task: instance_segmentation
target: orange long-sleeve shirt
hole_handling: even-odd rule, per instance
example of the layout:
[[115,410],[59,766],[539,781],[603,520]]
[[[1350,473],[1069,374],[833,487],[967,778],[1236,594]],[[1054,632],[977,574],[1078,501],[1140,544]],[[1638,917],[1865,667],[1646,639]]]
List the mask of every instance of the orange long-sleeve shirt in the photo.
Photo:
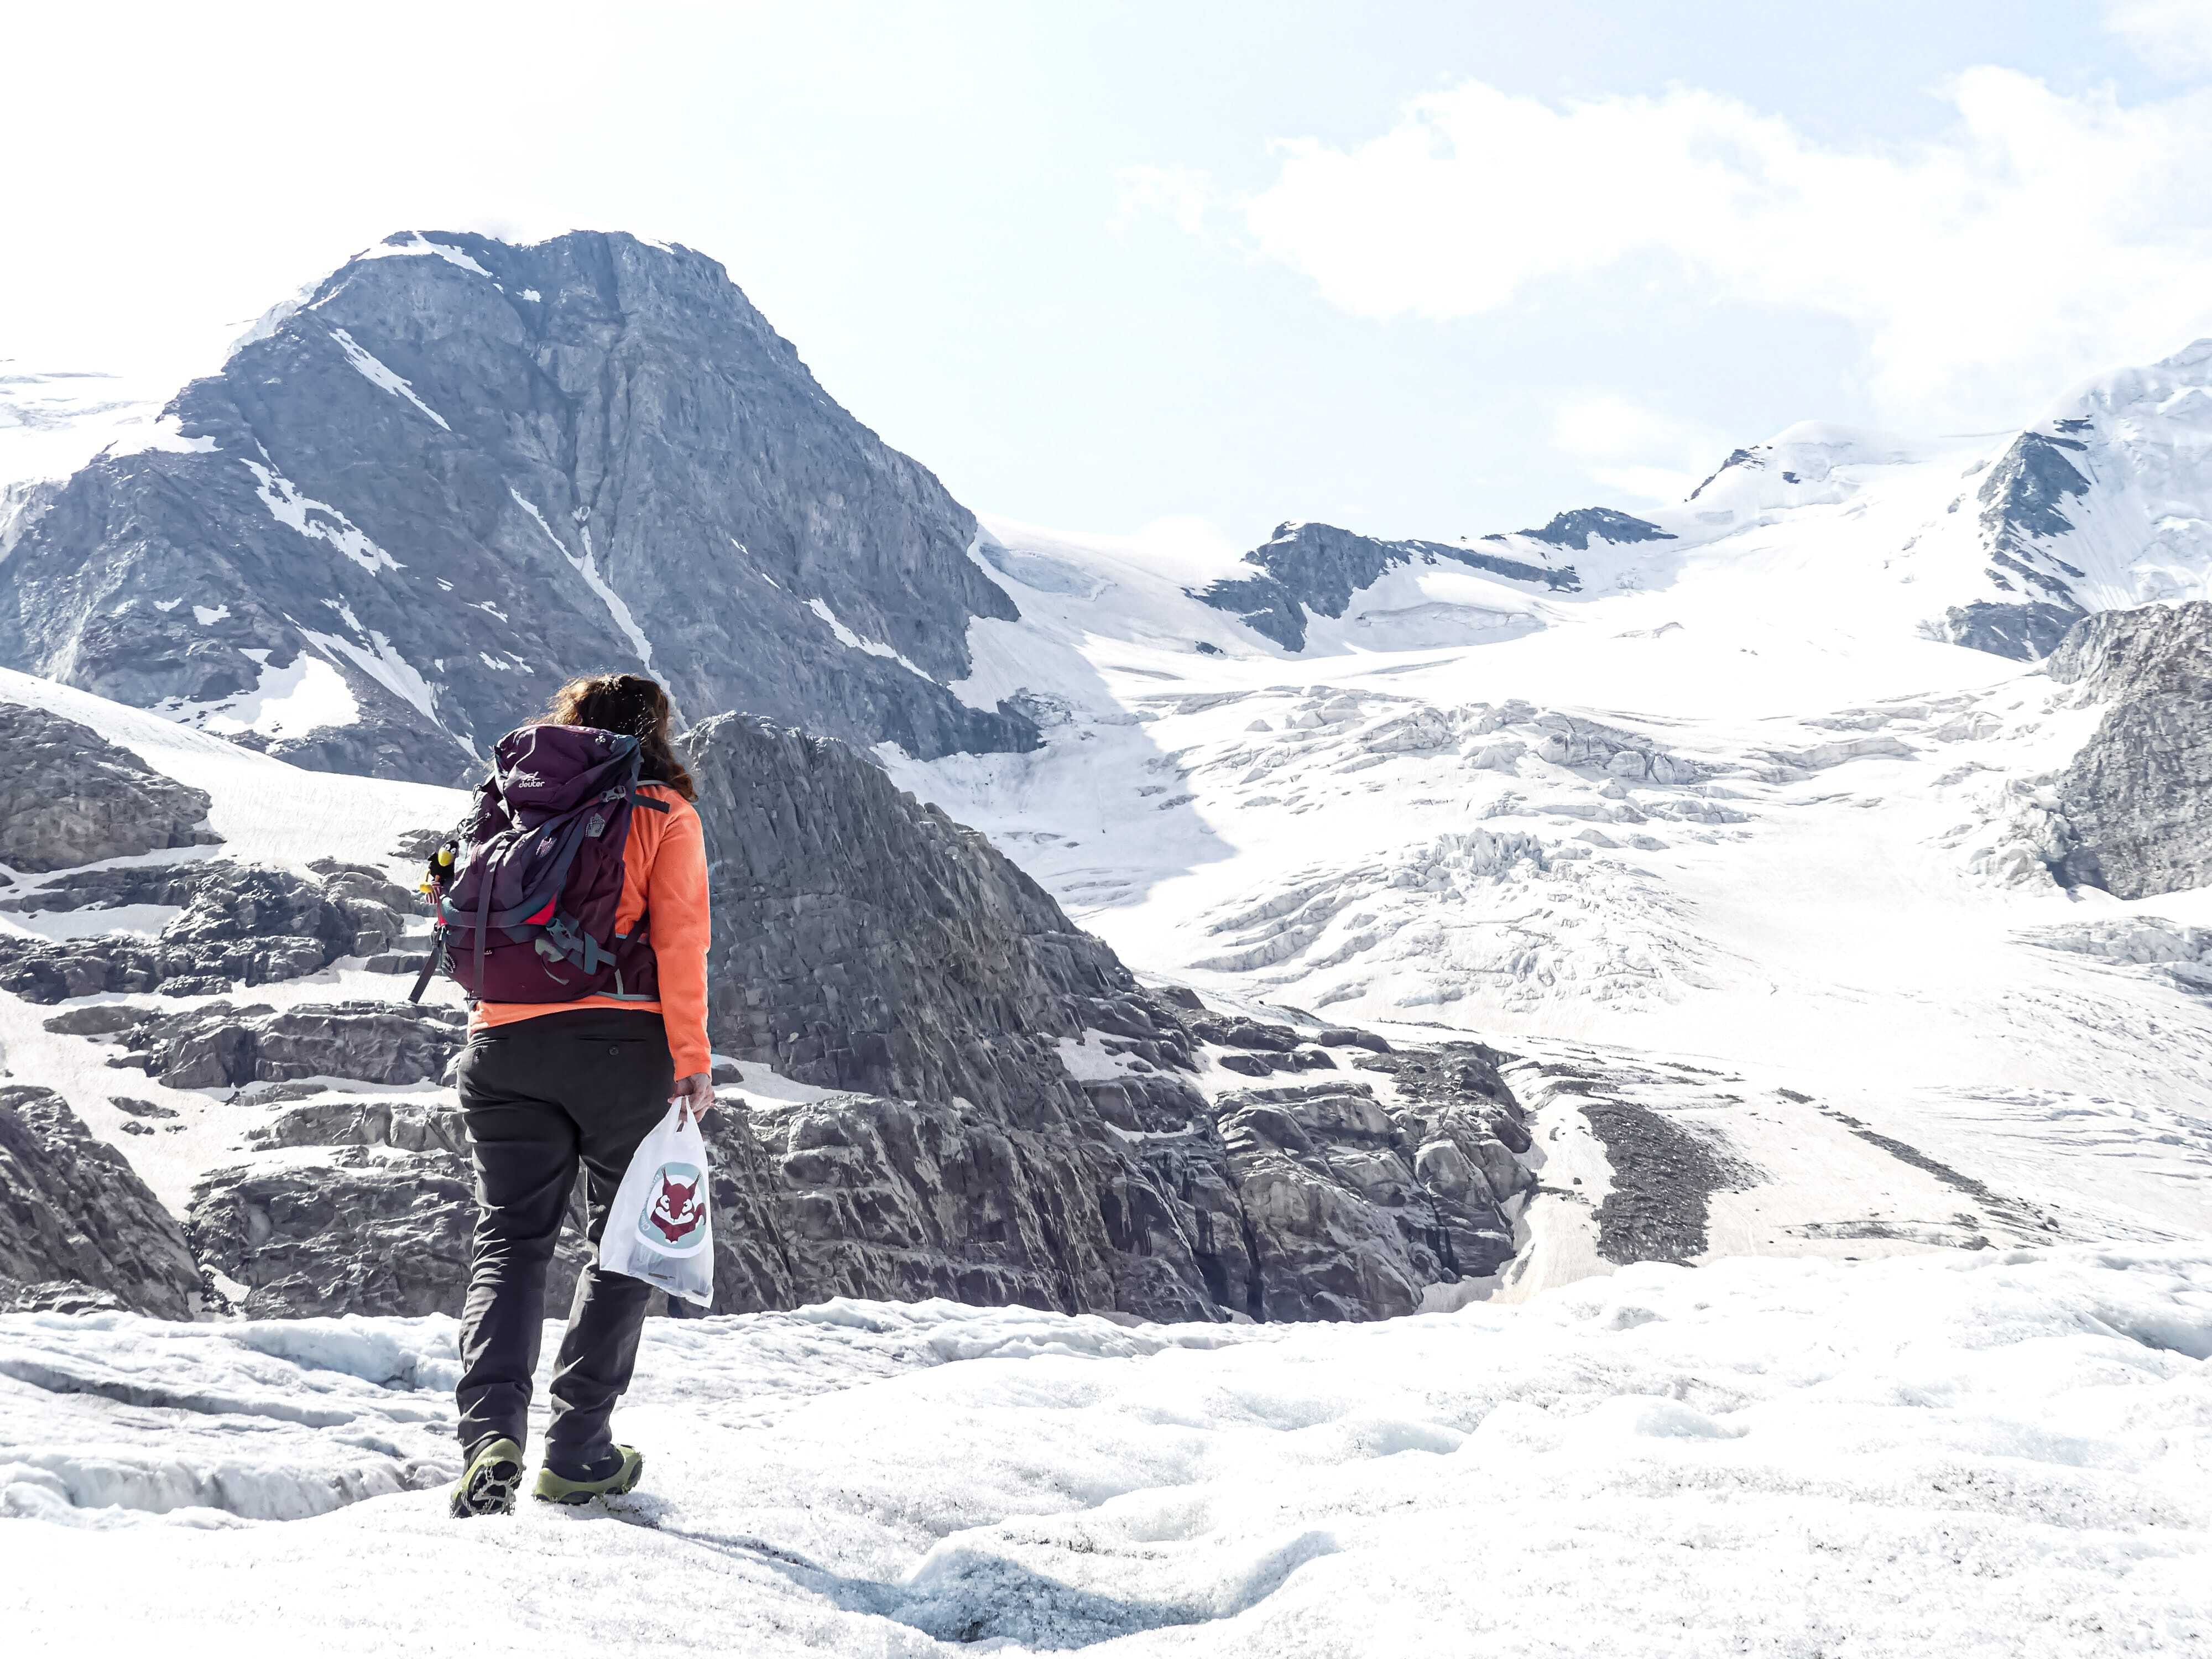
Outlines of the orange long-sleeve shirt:
[[479,1002],[471,1019],[471,1031],[587,1006],[661,1013],[678,1078],[711,1071],[711,1053],[706,1030],[706,959],[712,931],[702,828],[696,809],[665,785],[647,783],[640,788],[670,805],[665,814],[647,808],[634,810],[624,857],[624,889],[617,908],[617,929],[627,933],[645,915],[656,962],[659,1000],[642,1002],[595,996],[562,1004]]

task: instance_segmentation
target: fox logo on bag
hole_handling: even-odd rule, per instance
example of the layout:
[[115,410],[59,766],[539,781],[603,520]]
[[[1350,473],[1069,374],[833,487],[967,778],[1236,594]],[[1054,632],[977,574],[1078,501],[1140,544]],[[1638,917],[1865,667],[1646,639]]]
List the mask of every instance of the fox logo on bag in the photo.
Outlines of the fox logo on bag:
[[646,1135],[632,1157],[614,1197],[598,1253],[599,1271],[640,1279],[704,1309],[713,1301],[714,1224],[708,1174],[711,1157],[698,1125],[681,1101],[672,1103],[658,1126]]
[[707,1211],[702,1172],[696,1166],[686,1164],[663,1164],[655,1177],[654,1197],[638,1223],[641,1235],[659,1248],[683,1246],[694,1241],[706,1218]]

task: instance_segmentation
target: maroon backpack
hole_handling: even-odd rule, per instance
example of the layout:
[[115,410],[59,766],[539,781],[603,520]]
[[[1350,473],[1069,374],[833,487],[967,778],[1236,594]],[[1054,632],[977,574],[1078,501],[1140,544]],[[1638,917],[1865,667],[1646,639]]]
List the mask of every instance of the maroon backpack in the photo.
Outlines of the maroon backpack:
[[642,752],[636,737],[579,726],[536,725],[510,732],[496,744],[493,775],[477,788],[475,809],[433,858],[428,889],[436,914],[433,949],[412,995],[418,1001],[432,976],[444,966],[473,1001],[562,1003],[599,994],[642,1001],[657,997],[655,963],[643,915],[628,934],[615,932],[624,883],[624,858],[634,810],[668,811],[668,804],[637,793]]

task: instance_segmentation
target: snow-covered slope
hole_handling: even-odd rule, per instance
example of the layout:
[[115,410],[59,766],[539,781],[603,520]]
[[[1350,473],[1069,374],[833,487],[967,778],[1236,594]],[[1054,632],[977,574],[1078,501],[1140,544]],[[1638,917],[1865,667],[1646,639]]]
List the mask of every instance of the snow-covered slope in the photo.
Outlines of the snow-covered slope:
[[793,1314],[652,1324],[621,1431],[648,1452],[644,1492],[581,1511],[527,1504],[514,1522],[449,1522],[436,1486],[448,1477],[453,1326],[445,1319],[187,1327],[113,1316],[0,1317],[1,1512],[0,1583],[11,1652],[126,1651],[157,1628],[166,1651],[465,1652],[928,1655],[1091,1649],[1134,1656],[1814,1653],[2065,1657],[2198,1651],[2212,1612],[2211,1258],[2202,1247],[2009,1252],[1863,1266],[1735,1262],[1697,1273],[1649,1265],[1532,1302],[1364,1326],[1151,1327],[1002,1310],[835,1303]]
[[2212,919],[2212,895],[2175,892],[2130,903],[2051,878],[2050,781],[2088,738],[2100,712],[2078,692],[2004,657],[1944,641],[1927,622],[1978,582],[1984,527],[1946,511],[1991,444],[1920,446],[1809,426],[1734,459],[1654,536],[1573,550],[1574,586],[1530,584],[1440,556],[1396,561],[1291,649],[1113,545],[995,521],[981,556],[1024,615],[970,629],[977,670],[962,694],[1030,709],[1048,739],[1037,754],[948,757],[926,766],[879,750],[899,781],[993,836],[1129,961],[1206,994],[1412,1033],[1440,1021],[1571,1073],[1609,1055],[1608,1095],[1640,1064],[1701,1068],[1708,1085],[1663,1102],[1732,1159],[1742,1220],[1711,1248],[1842,1255],[2007,1237],[2201,1237],[2212,1224],[2212,1012],[2196,981],[2115,947],[2108,927],[2184,927]]
[[65,477],[106,449],[135,447],[155,433],[162,404],[172,389],[104,372],[36,370],[13,359],[0,359],[0,490]]
[[41,501],[58,489],[59,482],[105,450],[130,450],[173,440],[159,422],[167,389],[102,372],[38,371],[11,359],[0,359],[0,559],[11,551],[35,496]]
[[[1691,609],[1743,614],[1753,628],[1811,622],[1864,633],[1914,632],[2023,659],[2045,655],[2073,620],[2099,611],[2204,597],[2212,580],[2212,339],[2147,367],[2112,371],[2067,393],[2027,430],[1926,441],[1809,421],[1732,452],[1685,501],[1636,518],[1598,508],[1560,514],[1545,527],[1449,544],[1372,540],[1324,526],[1291,525],[1200,592],[1218,607],[1250,612],[1255,632],[1294,653],[1444,645],[1562,623],[1623,592],[1672,591]],[[1302,599],[1319,621],[1310,631],[1280,622],[1285,598]],[[1359,543],[1355,553],[1316,558],[1332,541]]]

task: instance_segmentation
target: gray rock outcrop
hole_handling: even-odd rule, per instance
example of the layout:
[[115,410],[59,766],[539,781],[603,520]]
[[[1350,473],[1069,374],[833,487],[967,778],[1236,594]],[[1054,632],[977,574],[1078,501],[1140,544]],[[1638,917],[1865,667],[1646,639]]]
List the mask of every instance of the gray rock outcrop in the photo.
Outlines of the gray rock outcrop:
[[[1613,509],[1596,507],[1566,511],[1557,514],[1542,527],[1516,532],[1523,538],[1577,551],[1587,551],[1592,538],[1621,545],[1649,541],[1676,539],[1674,535],[1654,524]],[[1484,538],[1493,542],[1506,539],[1499,535]],[[1572,581],[1557,585],[1573,587]]]
[[[845,1296],[1126,1311],[1156,1319],[1362,1320],[1411,1312],[1431,1285],[1494,1272],[1514,1251],[1507,1208],[1534,1185],[1504,1138],[1528,1146],[1517,1108],[1486,1065],[1427,1054],[1389,1056],[1399,1102],[1386,1108],[1359,1079],[1234,1092],[1211,1104],[1176,1079],[1134,1078],[1085,1087],[1091,1106],[1062,1124],[1026,1128],[973,1106],[841,1093],[804,1103],[747,1103],[728,1093],[706,1127],[714,1161],[717,1312],[759,1311]],[[188,1215],[201,1258],[250,1288],[245,1310],[258,1316],[457,1311],[465,1291],[473,1220],[464,1131],[452,1103],[334,1099],[287,1105],[252,1138],[258,1147],[292,1154],[220,1168],[200,1181]],[[583,1256],[580,1194],[551,1279],[552,1306],[567,1295]]]
[[2069,504],[2087,495],[2091,486],[2079,463],[2089,447],[2083,438],[2059,431],[2024,431],[1987,471],[1976,494],[1983,507],[1980,522],[1990,562],[1990,576],[2002,587],[2021,591],[2026,601],[2082,613],[2071,584],[2085,575],[2045,544],[2075,528]]
[[1246,1310],[1254,1318],[1354,1320],[1398,1316],[1418,1309],[1427,1285],[1492,1273],[1513,1255],[1512,1228],[1501,1206],[1523,1194],[1531,1179],[1476,1110],[1462,1103],[1385,1108],[1364,1081],[1261,1088],[1223,1097],[1218,1123],[1227,1183],[1241,1226]]
[[2087,472],[2093,422],[2084,418],[2056,420],[2051,429],[2023,431],[1985,472],[1975,495],[1981,507],[1978,525],[1990,584],[2006,598],[1953,606],[1946,612],[1942,633],[1952,642],[2028,662],[2048,657],[2091,608],[2084,570],[2065,558],[2063,539],[2076,529],[2075,503],[2089,495],[2093,483]]
[[[1293,653],[1304,647],[1310,613],[1334,619],[1344,615],[1354,595],[1401,565],[1448,561],[1546,590],[1577,590],[1580,581],[1572,566],[1560,566],[1450,544],[1414,540],[1382,541],[1328,525],[1308,522],[1281,524],[1270,541],[1244,556],[1259,574],[1220,579],[1192,596],[1236,617],[1261,635]],[[1655,527],[1622,515],[1594,511],[1557,517],[1544,531],[1522,533],[1556,546],[1586,549],[1589,535],[1629,526],[1650,535],[1665,535]],[[1613,539],[1644,539],[1645,534],[1625,530]]]
[[2013,602],[1977,601],[1948,609],[1942,630],[1948,642],[2024,661],[2033,661],[2049,656],[2082,614],[2075,606],[2040,600]]
[[[247,1288],[243,1311],[253,1317],[295,1317],[343,1314],[409,1315],[459,1311],[467,1284],[475,1212],[465,1128],[453,1102],[331,1099],[286,1106],[250,1135],[258,1149],[285,1155],[257,1158],[212,1170],[196,1184],[186,1215],[190,1237],[204,1261]],[[549,1313],[559,1316],[585,1258],[582,1241],[573,1230],[566,1235],[549,1275]],[[307,1148],[325,1149],[319,1159],[301,1158]]]
[[[911,798],[845,745],[735,716],[704,723],[686,739],[709,843],[717,928],[710,969],[710,1035],[722,1055],[770,1065],[811,1097],[785,1101],[726,1092],[708,1127],[714,1156],[719,1311],[789,1307],[830,1297],[947,1297],[1173,1319],[1370,1319],[1410,1310],[1431,1285],[1490,1272],[1512,1250],[1508,1209],[1527,1188],[1519,1113],[1487,1050],[1405,1052],[1347,1028],[1297,1029],[1205,1010],[1193,997],[1152,993],[986,840]],[[453,1312],[461,1301],[472,1221],[462,1134],[450,1096],[354,1101],[333,1095],[276,1105],[246,1158],[203,1180],[190,1210],[202,1256],[249,1288],[249,1312]],[[200,1010],[142,1020],[118,1032],[122,1059],[182,1087],[209,1087],[311,1074],[399,1082],[436,1077],[457,1034],[428,1014],[415,1024],[366,1005],[344,1009]],[[1304,1074],[1208,1099],[1197,1084],[1200,1053],[1258,1058]],[[314,1027],[316,1051],[275,1046],[287,1022]],[[1392,1073],[1389,1104],[1355,1066]]]
[[264,1006],[238,1007],[219,1001],[171,1013],[152,1015],[115,1036],[129,1053],[109,1060],[110,1066],[138,1069],[170,1087],[183,1089],[240,1088],[250,1085],[322,1077],[401,1086],[441,1079],[464,1039],[462,1018],[448,1009],[365,1001],[299,1006],[280,1011]]
[[2197,887],[2212,881],[2212,603],[2195,602],[2101,613],[2075,625],[2046,665],[2052,679],[2076,686],[2108,707],[2094,735],[2059,775],[2056,793],[2071,844],[2053,870],[2062,883],[2100,887],[2126,899]]
[[132,752],[108,742],[88,726],[29,705],[0,702],[0,862],[22,872],[43,872],[113,858],[219,842],[221,838],[203,826],[211,804],[207,794],[151,769]]
[[1042,1121],[1079,1099],[1055,1046],[1090,1025],[1188,1048],[1106,945],[1073,927],[1044,890],[975,833],[899,790],[852,749],[745,716],[705,721],[684,738],[713,866],[716,938],[710,962],[710,1028],[719,1050],[817,1086],[929,1100],[960,1098]]
[[114,1303],[159,1318],[184,1319],[191,1316],[202,1286],[199,1271],[181,1229],[116,1148],[95,1138],[60,1096],[46,1089],[18,1086],[0,1089],[0,1305],[89,1311]]
[[372,868],[322,860],[310,874],[217,861],[76,872],[0,902],[0,911],[27,915],[133,905],[177,907],[179,910],[152,939],[125,933],[55,941],[0,934],[0,988],[32,1002],[49,1004],[100,993],[189,995],[216,993],[313,974],[342,957],[389,952],[404,932],[414,897]]
[[1012,601],[968,556],[977,524],[925,468],[890,448],[836,404],[713,259],[624,235],[577,232],[526,248],[471,234],[398,235],[332,273],[299,306],[274,312],[216,374],[186,386],[168,407],[177,441],[136,453],[104,455],[21,511],[0,575],[0,662],[185,717],[310,672],[343,681],[359,717],[301,734],[243,739],[307,766],[449,782],[572,672],[649,666],[693,714],[747,709],[872,744],[888,738],[917,755],[1035,746],[1036,728],[1018,713],[971,709],[945,687],[967,674],[969,622],[1016,615]]

